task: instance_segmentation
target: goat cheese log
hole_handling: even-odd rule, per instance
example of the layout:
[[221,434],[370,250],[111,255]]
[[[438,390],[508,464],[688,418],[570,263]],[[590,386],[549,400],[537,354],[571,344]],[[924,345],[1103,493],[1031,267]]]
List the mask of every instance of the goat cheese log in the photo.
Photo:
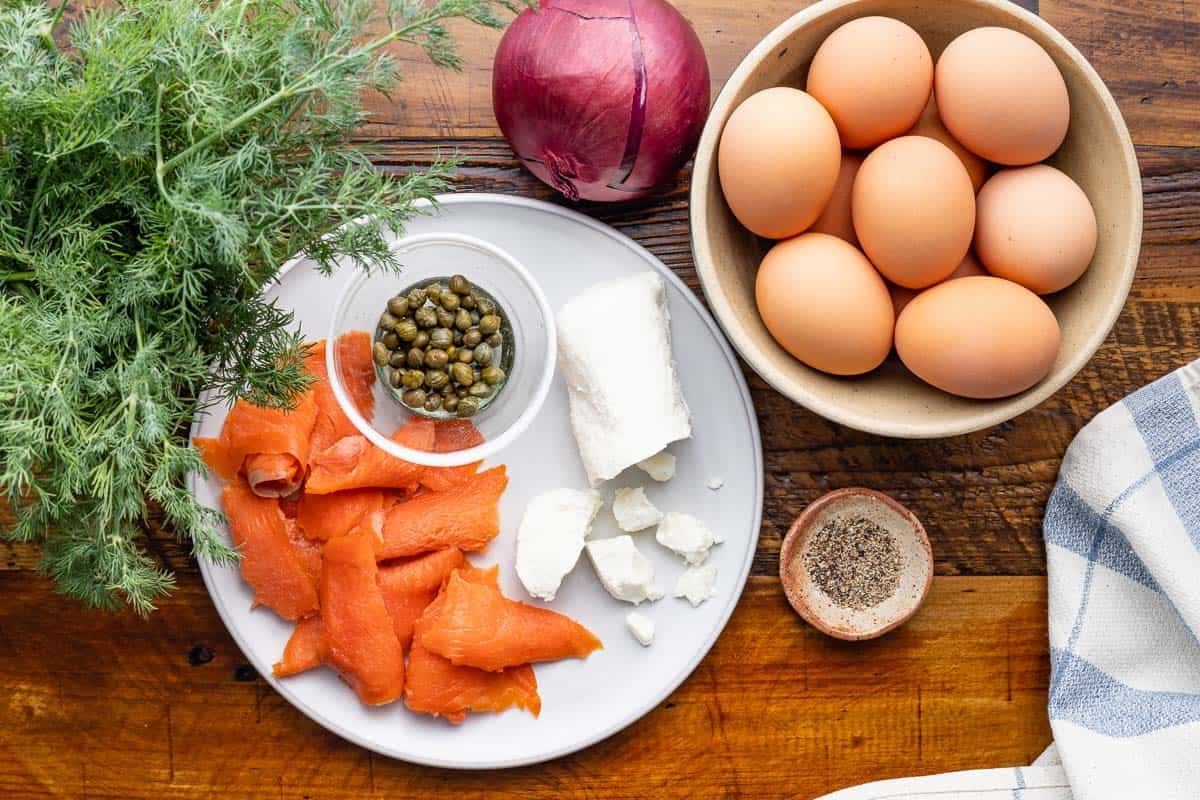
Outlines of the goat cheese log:
[[681,388],[671,347],[670,321],[664,280],[652,271],[595,284],[568,302],[557,314],[559,365],[567,382],[571,422],[583,465],[593,487],[620,474],[625,469],[662,451],[669,443],[691,437],[690,415]]

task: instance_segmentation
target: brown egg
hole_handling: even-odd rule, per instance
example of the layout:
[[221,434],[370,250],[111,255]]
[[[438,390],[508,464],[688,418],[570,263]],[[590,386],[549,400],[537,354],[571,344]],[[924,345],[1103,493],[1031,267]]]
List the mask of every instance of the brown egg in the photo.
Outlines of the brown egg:
[[864,251],[876,268],[889,280],[903,287],[920,289],[943,280],[960,264],[970,247],[975,222],[975,200],[970,178],[962,164],[950,149],[936,140],[918,136],[906,136],[886,142],[867,156],[857,175],[852,194],[852,211],[854,227]]
[[840,168],[833,192],[824,210],[818,218],[808,230],[812,232],[829,233],[857,246],[859,242],[853,226],[851,207],[851,199],[853,184],[863,160],[863,156],[846,151],[842,156]]
[[952,41],[939,58],[935,72],[936,101],[942,121],[953,136],[970,151],[987,160],[1006,165],[1024,165],[1041,161],[1055,152],[1064,140],[1069,125],[1070,107],[1066,84],[1059,69],[1044,49],[1028,36],[1007,28],[983,27],[968,31]]
[[800,90],[786,87],[773,87],[759,92],[746,99],[731,115],[724,128],[718,150],[719,179],[726,202],[741,224],[754,233],[769,238],[786,238],[806,230],[818,217],[830,198],[837,178],[841,160],[841,151],[836,127],[826,110],[813,98]]
[[972,276],[946,282],[925,291],[911,301],[896,321],[895,345],[902,362],[921,379],[942,390],[968,398],[989,399],[1004,397],[1026,390],[1044,378],[1052,367],[1059,349],[1060,333],[1054,314],[1041,298],[1016,283],[989,276]]
[[1097,224],[1094,211],[1085,193],[1070,177],[1047,164],[1002,170],[986,182],[977,199],[976,250],[991,274],[1014,281],[1039,294],[1055,293],[1074,283],[1090,265],[1097,243]]
[[777,243],[763,259],[756,278],[756,299],[759,313],[767,329],[780,345],[799,360],[819,370],[838,375],[855,375],[870,371],[883,362],[891,348],[894,316],[887,288],[877,272],[859,250],[840,238],[820,233],[808,233]]
[[983,159],[968,150],[952,136],[943,123],[938,113],[935,99],[932,94],[925,108],[915,125],[908,131],[907,135],[925,136],[936,140],[946,145],[961,161],[971,180],[974,189],[977,193],[988,177],[988,165]]
[[[968,252],[960,264],[942,283],[964,277],[968,277],[976,275],[987,275],[988,273],[971,252]],[[910,289],[887,283],[892,301],[895,315],[897,319],[903,310],[922,290]]]
[[904,133],[915,123],[926,103],[932,87],[933,63],[928,49],[919,34],[903,22],[889,17],[871,16],[856,19],[841,26],[826,38],[812,58],[806,85],[807,91],[828,109],[836,124],[844,147],[858,149],[871,147]]

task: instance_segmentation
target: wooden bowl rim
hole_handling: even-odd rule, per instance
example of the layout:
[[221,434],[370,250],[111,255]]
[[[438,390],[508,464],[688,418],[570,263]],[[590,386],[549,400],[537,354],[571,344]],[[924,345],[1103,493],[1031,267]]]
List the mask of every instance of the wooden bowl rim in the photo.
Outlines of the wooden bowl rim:
[[689,233],[695,267],[708,304],[735,350],[766,383],[789,399],[825,418],[868,433],[907,439],[934,439],[967,434],[1001,424],[1039,405],[1069,382],[1090,361],[1110,333],[1124,307],[1136,273],[1143,230],[1141,174],[1133,144],[1121,112],[1103,80],[1074,45],[1045,20],[1007,0],[956,0],[964,4],[991,9],[1003,16],[1021,20],[1041,31],[1078,67],[1090,91],[1099,98],[1122,146],[1123,178],[1136,209],[1129,221],[1131,246],[1125,251],[1116,290],[1109,298],[1097,326],[1065,363],[1032,388],[1008,398],[981,401],[978,413],[950,423],[921,423],[851,412],[813,390],[803,381],[793,380],[777,371],[745,334],[739,320],[719,286],[716,267],[708,239],[708,195],[720,189],[710,177],[720,135],[732,108],[733,100],[756,68],[790,37],[829,12],[860,4],[865,0],[821,0],[777,25],[744,56],[720,91],[710,111],[697,148],[689,196]]
[[[848,641],[859,641],[877,638],[904,624],[912,618],[923,603],[931,587],[934,570],[932,548],[923,525],[909,508],[885,493],[863,487],[848,487],[829,492],[810,503],[791,525],[781,547],[779,561],[779,574],[788,602],[803,619],[826,635]],[[813,522],[823,510],[853,498],[866,498],[883,503],[906,520],[920,545],[929,566],[924,583],[910,609],[878,628],[861,631],[833,627],[826,623],[808,602],[804,594],[787,576],[787,566],[795,561],[803,545],[813,530]]]

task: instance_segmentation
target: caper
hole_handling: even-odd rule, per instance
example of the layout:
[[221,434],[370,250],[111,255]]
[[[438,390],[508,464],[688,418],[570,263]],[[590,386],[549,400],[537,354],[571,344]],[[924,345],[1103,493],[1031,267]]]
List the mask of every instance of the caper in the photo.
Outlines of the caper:
[[495,333],[488,337],[487,342],[491,347],[496,348],[500,347],[503,341],[503,336],[499,333]]
[[485,343],[481,343],[473,349],[474,362],[482,367],[488,366],[492,363],[493,357],[493,352],[491,347]]
[[467,397],[469,393],[469,388],[465,386],[458,386],[455,391],[456,395],[461,399]]
[[415,369],[422,367],[424,364],[425,353],[420,349],[414,347],[407,352],[406,361],[408,367]]
[[449,361],[454,361],[458,355],[459,349],[456,345],[451,345],[445,349]]
[[424,363],[424,367],[432,369],[441,369],[445,367],[449,360],[448,356],[444,350],[436,349],[432,349],[425,352]]
[[468,348],[463,348],[458,351],[457,358],[458,363],[470,364],[474,357],[472,349]]
[[442,308],[437,308],[435,311],[439,326],[447,328],[452,328],[453,326],[455,314]]
[[468,280],[462,274],[456,274],[449,279],[448,284],[450,291],[456,294],[462,295],[471,291],[471,286]]
[[402,370],[393,369],[389,372],[388,377],[389,384],[394,388],[401,388],[403,375],[404,374]]
[[495,314],[496,307],[494,302],[486,298],[478,297],[476,309],[481,315]]
[[417,337],[413,340],[412,345],[423,350],[429,346],[430,339],[429,334],[425,331],[419,331]]
[[419,388],[424,385],[425,375],[423,371],[415,370],[405,370],[402,372],[401,385],[406,388],[411,389]]
[[441,294],[440,303],[443,309],[450,312],[457,311],[460,306],[460,299],[458,295],[451,292]]
[[475,308],[477,304],[477,298],[472,294],[465,294],[461,296],[460,303],[461,307],[469,310]]
[[409,303],[407,298],[398,295],[387,300],[387,308],[390,313],[397,317],[403,317],[407,315],[409,311]]
[[472,328],[463,333],[462,344],[465,346],[474,348],[482,342],[482,333],[476,328]]
[[482,398],[488,397],[493,391],[492,387],[483,382],[475,382],[469,389],[469,396],[483,399]]
[[494,314],[489,314],[482,317],[479,321],[479,327],[482,333],[486,335],[490,335],[499,331],[501,323],[500,317]]
[[418,309],[426,303],[426,290],[419,288],[415,288],[410,291],[407,297],[410,307],[413,310]]
[[438,303],[444,288],[440,284],[434,283],[426,287],[425,291],[428,299],[434,303]]
[[433,369],[425,371],[425,383],[430,389],[439,390],[443,388],[449,383],[450,379],[446,372],[439,369]]
[[397,337],[403,342],[412,342],[416,337],[418,333],[418,329],[416,323],[409,319],[405,319],[398,323],[394,330]]
[[411,408],[423,408],[427,398],[426,392],[420,388],[408,390],[404,392],[401,397],[402,402],[407,406]]
[[400,343],[399,338],[395,332],[389,332],[380,337],[380,342],[390,350],[394,350],[399,347]]
[[382,367],[388,364],[391,354],[387,346],[382,341],[375,341],[372,346],[372,357],[375,364]]
[[385,331],[389,331],[393,329],[396,324],[400,321],[400,317],[385,311],[379,318],[378,326]]
[[455,319],[455,327],[460,331],[464,331],[470,328],[472,324],[469,311],[460,308],[457,313]]
[[472,325],[478,325],[480,319],[480,315],[477,311],[473,310],[469,312],[470,314]]
[[500,384],[505,379],[505,372],[499,367],[492,365],[484,368],[481,372],[482,380],[487,384],[493,386]]
[[437,325],[438,322],[435,310],[430,306],[423,306],[414,312],[414,319],[417,325],[422,328],[431,328]]
[[403,368],[407,362],[406,353],[399,351],[390,352],[389,361],[389,365],[394,368]]
[[427,397],[423,408],[428,412],[435,412],[441,409],[442,403],[442,396],[434,394]]
[[450,376],[458,385],[469,387],[474,381],[474,375],[472,369],[466,364],[461,362],[450,365]]
[[456,394],[451,394],[443,398],[443,407],[447,412],[454,413],[457,409],[460,401]]
[[434,328],[430,333],[430,343],[431,347],[443,350],[453,344],[453,334],[451,330],[445,327]]
[[468,397],[460,400],[457,407],[456,414],[458,417],[463,418],[472,416],[478,412],[480,407],[480,400],[474,397]]
[[461,331],[455,330],[454,335],[454,344],[459,346],[463,346],[463,334]]
[[456,396],[455,394],[456,388],[453,384],[448,382],[440,391],[443,396]]

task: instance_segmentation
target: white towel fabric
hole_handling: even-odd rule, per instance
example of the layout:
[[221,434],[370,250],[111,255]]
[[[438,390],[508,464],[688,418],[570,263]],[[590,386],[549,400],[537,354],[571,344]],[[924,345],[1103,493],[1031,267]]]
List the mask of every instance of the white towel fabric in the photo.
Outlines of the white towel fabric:
[[1049,589],[1051,672],[1048,709],[1056,744],[1031,767],[985,770],[879,782],[833,793],[826,800],[1149,800],[1197,800],[1200,796],[1200,360],[1147,386],[1096,416],[1077,436],[1066,454],[1044,517]]

